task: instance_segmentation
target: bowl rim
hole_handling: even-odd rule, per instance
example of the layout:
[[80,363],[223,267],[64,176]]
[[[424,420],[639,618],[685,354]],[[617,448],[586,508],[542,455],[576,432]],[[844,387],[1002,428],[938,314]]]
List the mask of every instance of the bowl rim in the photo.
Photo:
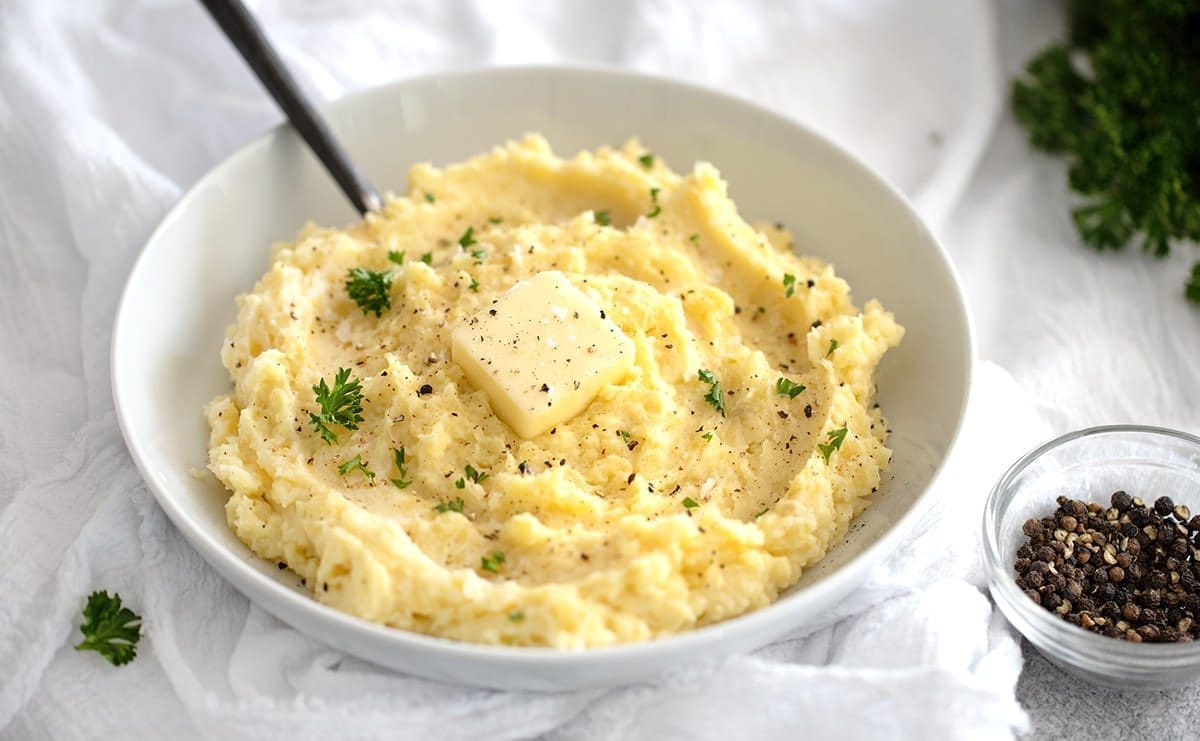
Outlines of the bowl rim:
[[[990,589],[1000,593],[997,602],[1015,609],[1020,617],[1019,621],[1010,620],[1024,636],[1041,649],[1047,646],[1058,647],[1051,652],[1061,659],[1066,654],[1077,654],[1085,658],[1110,664],[1123,662],[1153,662],[1163,668],[1200,663],[1200,640],[1189,643],[1137,643],[1094,633],[1059,618],[1032,602],[1016,584],[1010,566],[1002,555],[999,543],[1002,518],[1001,500],[1017,476],[1045,454],[1068,443],[1087,438],[1115,434],[1133,433],[1140,436],[1164,437],[1187,443],[1200,453],[1200,437],[1184,431],[1150,425],[1119,424],[1089,427],[1064,434],[1040,445],[1024,455],[1010,466],[994,485],[984,505],[983,534],[984,553]],[[1025,629],[1032,630],[1036,636],[1030,636]]]
[[[186,211],[194,193],[219,180],[229,168],[260,153],[279,136],[293,133],[285,120],[235,150],[206,171],[180,197],[146,239],[128,275],[118,303],[110,346],[110,381],[119,428],[143,481],[167,516],[188,542],[228,583],[254,603],[293,626],[277,609],[281,605],[347,632],[356,640],[383,641],[426,653],[500,662],[517,670],[567,664],[585,659],[599,665],[616,665],[635,659],[646,661],[712,645],[733,629],[750,635],[756,628],[770,629],[799,595],[835,591],[847,581],[856,589],[867,571],[884,555],[896,549],[931,504],[931,492],[942,482],[948,463],[960,443],[974,381],[977,347],[974,322],[958,271],[945,248],[919,214],[910,200],[895,186],[844,147],[804,123],[741,96],[682,79],[604,65],[572,64],[532,64],[461,68],[408,76],[358,90],[316,106],[326,116],[371,97],[388,94],[399,88],[467,77],[498,78],[537,75],[573,75],[581,78],[635,81],[679,89],[723,105],[741,108],[806,136],[887,193],[906,212],[949,278],[951,295],[962,321],[965,339],[958,358],[966,378],[955,423],[942,455],[925,486],[908,510],[877,540],[825,578],[795,594],[782,596],[768,605],[722,621],[646,641],[582,649],[480,644],[413,632],[372,622],[326,605],[263,574],[206,533],[204,526],[193,520],[171,494],[158,485],[151,473],[149,446],[135,432],[122,398],[129,392],[123,389],[121,347],[128,342],[131,292],[146,268],[148,248]],[[794,620],[787,631],[802,625]]]

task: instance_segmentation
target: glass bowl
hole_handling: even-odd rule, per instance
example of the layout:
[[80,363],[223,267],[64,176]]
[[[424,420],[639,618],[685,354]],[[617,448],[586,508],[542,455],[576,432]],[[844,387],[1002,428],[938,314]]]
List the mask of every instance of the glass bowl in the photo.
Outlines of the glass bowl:
[[1157,690],[1182,686],[1200,680],[1200,641],[1174,644],[1135,643],[1092,633],[1065,621],[1029,599],[1016,584],[1014,573],[1015,552],[1027,539],[1021,529],[1027,518],[1047,516],[1055,510],[1058,495],[1109,506],[1111,494],[1120,489],[1149,503],[1164,495],[1200,514],[1200,437],[1168,429],[1140,426],[1108,426],[1075,431],[1043,445],[1016,462],[997,482],[985,505],[983,527],[984,558],[991,595],[1011,624],[1051,662],[1072,674],[1095,684],[1121,689]]

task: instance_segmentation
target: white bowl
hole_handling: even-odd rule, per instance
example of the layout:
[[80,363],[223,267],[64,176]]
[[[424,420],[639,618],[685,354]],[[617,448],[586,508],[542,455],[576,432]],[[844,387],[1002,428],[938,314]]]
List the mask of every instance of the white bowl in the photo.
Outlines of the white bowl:
[[860,584],[869,568],[901,544],[953,446],[966,408],[974,352],[968,311],[949,259],[900,194],[843,150],[793,121],[733,97],[682,83],[616,71],[555,68],[512,68],[439,75],[404,81],[352,95],[325,107],[330,123],[378,188],[402,193],[408,168],[416,162],[454,163],[530,131],[544,133],[559,154],[623,142],[634,135],[678,170],[704,159],[719,167],[744,215],[753,220],[783,221],[794,231],[800,251],[832,261],[860,301],[877,296],[908,330],[902,345],[888,354],[878,372],[879,400],[892,424],[893,474],[841,544],[771,606],[728,621],[649,643],[576,652],[467,644],[387,628],[335,611],[310,598],[290,574],[254,556],[227,528],[223,508],[227,495],[215,479],[189,475],[207,463],[207,428],[200,410],[231,383],[218,358],[224,330],[235,318],[234,295],[247,291],[267,268],[270,243],[290,239],[307,220],[341,225],[357,216],[292,130],[281,127],[245,147],[210,172],[179,202],[153,234],[132,271],[117,315],[112,348],[113,389],[122,429],[132,456],[167,515],[203,557],[249,599],[295,627],[366,660],[429,678],[507,689],[564,690],[629,682],[695,661],[761,647],[809,620]]

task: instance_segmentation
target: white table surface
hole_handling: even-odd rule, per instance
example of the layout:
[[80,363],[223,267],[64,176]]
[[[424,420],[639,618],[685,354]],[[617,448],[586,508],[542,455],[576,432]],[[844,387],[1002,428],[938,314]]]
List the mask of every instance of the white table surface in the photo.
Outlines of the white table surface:
[[[757,100],[811,124],[858,153],[909,194],[949,249],[962,276],[977,324],[980,356],[1009,370],[1056,433],[1097,424],[1133,422],[1200,431],[1200,311],[1182,300],[1183,277],[1200,252],[1188,244],[1158,262],[1133,251],[1100,255],[1081,245],[1070,222],[1063,164],[1032,153],[1006,107],[1007,82],[1033,52],[1061,31],[1061,6],[1040,0],[982,2],[874,0],[840,3],[531,2],[516,6],[495,2],[398,3],[254,3],[301,80],[325,98],[419,72],[474,65],[556,61],[611,64],[689,78]],[[55,289],[0,296],[0,490],[0,508],[44,466],[69,473],[81,463],[61,458],[66,443],[94,425],[111,425],[105,364],[77,351],[81,337],[107,337],[116,296],[93,293],[88,271],[42,269],[32,237],[81,243],[90,237],[75,214],[115,200],[113,191],[91,195],[77,185],[101,171],[106,157],[132,159],[153,174],[147,181],[174,197],[227,154],[280,118],[201,13],[184,0],[77,3],[9,0],[0,6],[0,270]],[[1149,694],[1121,694],[1078,685],[1026,648],[1027,661],[1016,695],[1031,717],[1036,737],[1189,737],[1200,720],[1200,688]],[[104,227],[109,237],[139,245],[172,199],[151,210],[123,210],[119,191]],[[88,136],[93,161],[79,161],[69,143]],[[919,51],[939,43],[955,50],[949,61]],[[62,191],[31,175],[52,169]],[[125,258],[91,271],[128,271]],[[175,94],[165,99],[153,91],[169,80]],[[129,470],[114,468],[95,475],[127,478]]]

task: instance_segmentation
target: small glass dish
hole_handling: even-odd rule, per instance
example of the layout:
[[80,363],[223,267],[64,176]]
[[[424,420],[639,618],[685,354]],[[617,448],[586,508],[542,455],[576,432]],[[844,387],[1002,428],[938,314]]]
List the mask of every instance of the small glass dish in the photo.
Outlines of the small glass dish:
[[1112,493],[1121,489],[1149,503],[1164,495],[1200,514],[1200,438],[1183,432],[1144,426],[1109,426],[1081,430],[1048,442],[1017,461],[998,481],[985,504],[983,527],[984,560],[992,597],[1011,624],[1053,664],[1092,683],[1120,689],[1158,690],[1182,686],[1200,680],[1200,641],[1185,643],[1136,643],[1092,633],[1066,621],[1029,599],[1015,583],[1014,564],[1016,551],[1027,539],[1021,530],[1026,519],[1047,516],[1057,508],[1056,499],[1060,495],[1108,507]]

